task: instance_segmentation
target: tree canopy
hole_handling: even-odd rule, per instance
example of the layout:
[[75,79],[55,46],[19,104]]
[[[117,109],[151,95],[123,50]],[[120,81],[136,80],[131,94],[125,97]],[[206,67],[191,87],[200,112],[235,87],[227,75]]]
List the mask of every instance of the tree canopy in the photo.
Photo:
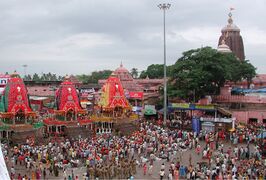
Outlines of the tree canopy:
[[25,76],[24,77],[23,79],[27,81],[39,81],[37,82],[44,81],[59,81],[63,79],[63,77],[62,76],[58,76],[58,78],[56,74],[52,74],[51,72],[48,73],[42,73],[42,75],[40,76],[36,73],[35,72],[32,76],[29,74]]
[[98,83],[98,80],[102,79],[106,79],[111,75],[112,71],[110,70],[103,70],[101,71],[94,71],[89,75],[81,74],[83,75],[78,75],[75,77],[79,78],[77,79],[83,83],[87,84],[88,83]]
[[[164,76],[164,65],[162,64],[153,64],[149,66],[148,65],[147,70],[142,71],[140,75],[140,79],[141,77],[142,79],[147,77],[147,75],[150,79],[163,78]],[[170,67],[167,67],[167,77],[170,72]]]
[[240,62],[233,53],[220,53],[216,50],[209,47],[203,47],[205,48],[194,49],[184,52],[182,57],[178,59],[174,65],[171,68],[170,74],[169,93],[170,96],[178,96],[184,99],[188,99],[190,101],[193,99],[199,99],[205,95],[214,95],[219,94],[220,87],[224,85],[226,81],[231,81],[236,82],[242,80],[246,80],[250,81],[256,74],[255,72],[256,68],[251,64],[247,61]]
[[130,74],[131,74],[133,78],[138,78],[139,72],[138,74],[138,69],[136,68],[132,68],[130,72]]

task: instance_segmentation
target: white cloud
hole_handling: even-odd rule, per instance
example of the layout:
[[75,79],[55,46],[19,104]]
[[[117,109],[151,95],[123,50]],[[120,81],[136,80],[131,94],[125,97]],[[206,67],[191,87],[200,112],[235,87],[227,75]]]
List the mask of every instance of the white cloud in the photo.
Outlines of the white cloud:
[[245,37],[245,42],[243,43],[250,45],[258,45],[256,46],[262,45],[266,45],[266,31],[258,28],[259,27],[250,27],[252,28],[247,27],[246,29],[241,32]]
[[0,49],[0,56],[4,59],[11,61],[17,61],[18,59],[26,61],[33,59],[36,61],[44,61],[51,60],[60,61],[64,61],[70,58],[77,60],[78,59],[82,59],[83,50],[84,51],[92,50],[96,48],[100,48],[105,46],[109,46],[115,43],[115,38],[104,34],[90,33],[84,33],[80,34],[75,34],[64,38],[57,41],[48,41],[36,43],[20,44],[13,45]]
[[94,48],[103,46],[107,45],[111,45],[115,42],[114,38],[104,34],[90,33],[83,33],[81,34],[76,34],[66,38],[56,43],[58,47],[61,47],[66,48],[64,47],[71,48],[75,48],[73,49],[80,48]]
[[214,27],[193,27],[180,31],[173,31],[171,40],[175,41],[178,37],[182,37],[185,40],[192,43],[203,43],[210,42],[211,44],[216,43],[220,35],[219,32],[220,32],[220,28]]
[[[43,1],[29,0],[9,0],[0,2],[0,50],[1,72],[11,71],[15,69],[23,71],[22,64],[28,64],[29,72],[54,71],[59,74],[82,73],[88,73],[94,70],[105,69],[115,69],[122,59],[128,69],[135,67],[142,69],[153,63],[162,63],[163,55],[163,36],[162,11],[156,6],[162,1],[138,0],[131,1],[119,0],[115,1],[105,0],[78,0],[47,0]],[[202,46],[210,46],[216,49],[221,29],[227,22],[228,7],[232,7],[236,9],[233,13],[234,22],[241,30],[247,58],[258,67],[259,72],[266,72],[265,65],[266,54],[264,50],[266,46],[266,22],[264,18],[266,14],[266,0],[230,0],[226,1],[216,0],[192,0],[182,1],[168,0],[172,5],[166,15],[167,49],[167,60],[168,64],[174,63],[181,55],[183,51]]]

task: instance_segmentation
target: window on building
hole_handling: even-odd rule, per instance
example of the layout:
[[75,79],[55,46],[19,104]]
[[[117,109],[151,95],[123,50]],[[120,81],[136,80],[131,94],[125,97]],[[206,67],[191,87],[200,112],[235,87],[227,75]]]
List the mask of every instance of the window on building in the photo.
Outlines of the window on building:
[[257,123],[258,122],[257,118],[249,118],[249,123]]

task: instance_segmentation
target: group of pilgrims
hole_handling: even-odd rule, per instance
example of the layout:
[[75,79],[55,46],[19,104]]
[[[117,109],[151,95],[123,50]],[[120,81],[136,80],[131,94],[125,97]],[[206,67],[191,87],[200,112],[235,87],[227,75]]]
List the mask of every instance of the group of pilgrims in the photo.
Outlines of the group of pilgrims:
[[[11,179],[45,179],[60,178],[69,180],[88,179],[133,179],[137,177],[144,179],[156,178],[167,179],[259,179],[266,178],[266,173],[265,168],[266,162],[262,159],[260,148],[254,144],[254,139],[249,139],[245,142],[239,145],[230,142],[229,139],[219,139],[218,133],[212,133],[202,132],[198,134],[193,132],[177,129],[170,130],[169,128],[144,120],[139,123],[139,128],[128,136],[109,134],[98,135],[90,138],[61,139],[61,141],[49,142],[41,144],[33,143],[28,141],[23,144],[11,147],[4,144],[2,149],[5,156],[6,163],[9,169]],[[72,170],[77,167],[82,170],[82,174],[78,174]],[[19,171],[22,167],[26,169],[23,172]],[[202,159],[198,163],[197,159]],[[159,168],[155,170],[155,166]]]

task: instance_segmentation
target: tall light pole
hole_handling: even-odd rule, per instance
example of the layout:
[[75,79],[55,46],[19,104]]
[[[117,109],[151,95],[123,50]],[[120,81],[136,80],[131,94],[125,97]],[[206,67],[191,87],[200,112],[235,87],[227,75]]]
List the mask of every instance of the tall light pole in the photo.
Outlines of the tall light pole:
[[167,87],[166,70],[166,43],[165,26],[165,14],[166,10],[168,10],[170,8],[171,4],[167,3],[162,3],[164,4],[159,4],[158,6],[162,11],[163,9],[163,29],[164,45],[164,118],[163,116],[164,125],[166,124],[167,114]]
[[24,69],[24,78],[26,78],[26,72],[27,74],[26,68],[27,70],[27,64],[23,64],[25,65],[22,65]]

